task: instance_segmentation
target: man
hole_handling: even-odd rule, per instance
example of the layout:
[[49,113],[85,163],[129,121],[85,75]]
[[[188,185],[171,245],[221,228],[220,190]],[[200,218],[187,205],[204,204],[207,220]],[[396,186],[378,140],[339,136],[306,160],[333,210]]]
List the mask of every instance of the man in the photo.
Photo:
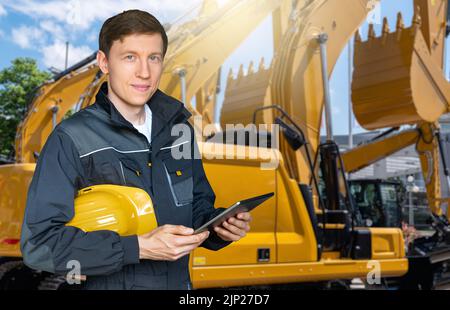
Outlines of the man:
[[[214,209],[215,196],[205,175],[201,160],[193,157],[197,147],[192,126],[187,121],[191,115],[178,100],[166,95],[158,89],[168,42],[164,28],[151,14],[136,10],[130,10],[109,18],[104,24],[100,32],[97,62],[102,72],[108,75],[108,82],[103,84],[96,97],[96,102],[58,125],[49,137],[38,159],[36,170],[29,189],[21,240],[21,248],[25,264],[32,268],[65,275],[70,269],[70,261],[78,261],[81,267],[80,274],[88,276],[82,287],[89,289],[187,289],[191,288],[188,266],[188,254],[200,245],[211,250],[217,250],[244,236],[249,231],[250,213],[242,213],[224,223],[214,231],[193,235],[193,228],[197,228],[223,210]],[[79,189],[98,184],[114,184],[139,187],[148,192],[152,198],[159,227],[142,236],[120,236],[112,231],[98,231],[86,233],[75,227],[65,226],[74,215],[74,198]],[[189,127],[190,134],[183,143],[174,144],[180,137],[171,136],[171,128],[179,123]],[[192,157],[176,159],[172,156],[173,147],[182,150],[187,147]]]

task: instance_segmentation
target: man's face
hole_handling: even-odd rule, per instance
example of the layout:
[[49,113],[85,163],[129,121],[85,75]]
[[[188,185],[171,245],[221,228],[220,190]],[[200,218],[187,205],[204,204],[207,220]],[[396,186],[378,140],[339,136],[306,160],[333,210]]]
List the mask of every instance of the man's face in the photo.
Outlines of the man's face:
[[109,97],[114,101],[120,100],[124,104],[132,106],[142,106],[148,101],[158,88],[163,67],[163,43],[160,33],[154,34],[135,34],[124,37],[122,41],[118,40],[114,41],[110,49],[108,59],[101,50],[96,57],[100,68],[105,73],[109,73]]

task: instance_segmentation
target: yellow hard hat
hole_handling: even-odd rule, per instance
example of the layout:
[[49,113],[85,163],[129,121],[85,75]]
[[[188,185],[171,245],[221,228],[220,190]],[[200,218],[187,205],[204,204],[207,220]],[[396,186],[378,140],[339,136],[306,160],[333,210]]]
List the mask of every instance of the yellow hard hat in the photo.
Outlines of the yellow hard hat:
[[109,230],[117,232],[120,236],[139,235],[149,232],[157,227],[157,222],[151,198],[145,191],[140,188],[116,185],[104,184],[106,185],[96,185],[81,189],[78,193],[74,201],[75,207],[75,214],[72,220],[65,225],[70,226],[74,226],[86,232],[101,230]]

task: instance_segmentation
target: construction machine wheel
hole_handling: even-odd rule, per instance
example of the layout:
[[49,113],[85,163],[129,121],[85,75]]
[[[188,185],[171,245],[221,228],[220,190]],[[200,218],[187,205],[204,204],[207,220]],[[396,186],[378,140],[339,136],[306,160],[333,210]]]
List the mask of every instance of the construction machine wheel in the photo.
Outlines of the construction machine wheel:
[[2,259],[0,262],[0,290],[35,290],[42,278],[42,274],[34,271],[24,265],[23,261],[18,259]]
[[68,284],[65,277],[60,275],[50,274],[49,274],[41,280],[37,287],[38,290],[71,290],[72,286]]

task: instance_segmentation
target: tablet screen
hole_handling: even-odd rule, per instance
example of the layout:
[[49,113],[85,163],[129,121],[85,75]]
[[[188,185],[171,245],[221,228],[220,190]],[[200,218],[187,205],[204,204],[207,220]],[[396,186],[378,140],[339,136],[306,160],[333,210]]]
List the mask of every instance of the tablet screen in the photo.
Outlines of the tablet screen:
[[207,230],[213,230],[215,227],[220,225],[229,218],[234,216],[239,213],[246,212],[250,211],[259,205],[266,200],[273,196],[275,194],[272,192],[263,195],[251,198],[245,200],[239,201],[230,207],[225,210],[221,213],[194,231],[194,234],[200,233]]

